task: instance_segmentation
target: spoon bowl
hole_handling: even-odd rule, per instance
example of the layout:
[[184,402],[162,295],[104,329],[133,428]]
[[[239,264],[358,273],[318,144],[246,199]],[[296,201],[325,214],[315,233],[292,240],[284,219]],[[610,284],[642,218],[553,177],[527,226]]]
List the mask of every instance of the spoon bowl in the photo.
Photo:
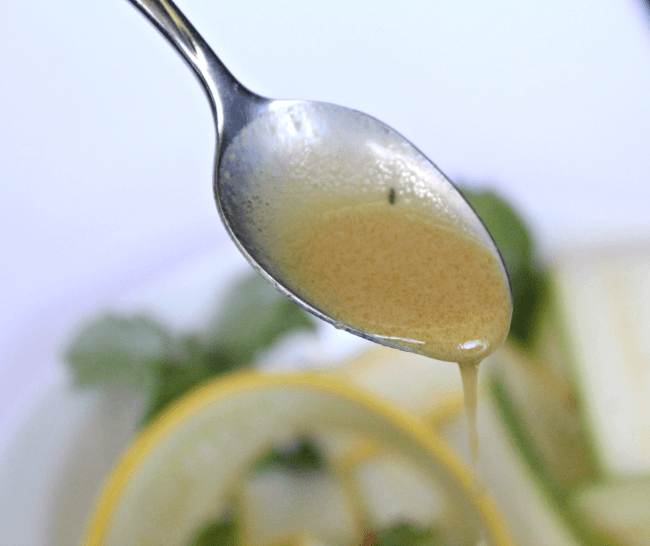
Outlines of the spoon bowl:
[[299,219],[309,215],[315,203],[322,210],[383,202],[408,204],[434,217],[439,217],[477,240],[495,259],[507,285],[507,273],[497,247],[482,222],[459,191],[426,156],[401,135],[379,120],[355,110],[320,102],[275,100],[262,97],[248,90],[234,78],[187,19],[170,0],[129,0],[157,27],[195,72],[208,96],[216,124],[217,137],[214,174],[214,194],[221,218],[232,239],[255,269],[285,295],[313,314],[337,327],[378,343],[405,350],[414,350],[412,345],[397,337],[381,335],[342,321],[303,293],[291,277],[278,263],[278,251],[285,243],[284,239]]

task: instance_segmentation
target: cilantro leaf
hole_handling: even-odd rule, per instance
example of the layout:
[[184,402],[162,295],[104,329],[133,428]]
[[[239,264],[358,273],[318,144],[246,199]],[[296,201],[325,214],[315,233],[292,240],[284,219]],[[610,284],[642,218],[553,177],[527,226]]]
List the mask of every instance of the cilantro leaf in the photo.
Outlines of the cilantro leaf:
[[325,460],[321,450],[317,443],[312,438],[306,437],[300,437],[289,443],[281,446],[277,446],[271,449],[260,461],[256,467],[255,471],[260,471],[269,468],[284,468],[291,471],[301,473],[322,471],[325,467]]
[[262,350],[269,347],[281,337],[294,330],[315,330],[315,324],[299,306],[281,294],[257,273],[241,280],[229,294],[222,313],[217,316],[208,327],[207,335],[210,343],[217,345],[235,358],[250,361]]
[[249,365],[249,362],[237,359],[216,347],[206,347],[200,339],[190,335],[181,342],[182,350],[178,358],[171,358],[162,360],[157,363],[153,383],[149,394],[144,416],[141,421],[141,425],[145,425],[156,415],[175,400],[205,381],[211,378]]
[[419,527],[410,523],[402,522],[393,526],[386,530],[376,533],[373,545],[380,546],[440,546],[442,543],[437,534],[433,530]]
[[549,282],[548,274],[541,263],[530,230],[517,212],[503,197],[491,190],[476,191],[461,187],[460,190],[486,225],[500,251],[509,274],[513,295],[513,313],[510,331],[510,336],[523,345],[530,343],[535,329],[535,318],[541,304],[545,297]]
[[199,335],[188,336],[182,342],[181,358],[164,361],[158,366],[153,389],[143,422],[147,423],[160,411],[186,392],[212,377],[251,365],[258,353],[292,331],[301,329],[314,330],[315,326],[305,311],[282,295],[257,273],[252,273],[235,284],[229,293],[222,310],[213,317],[206,330]]
[[235,285],[228,295],[225,306],[211,321],[207,329],[184,336],[173,335],[166,327],[145,316],[122,316],[114,312],[101,316],[85,325],[75,334],[64,355],[79,386],[118,384],[134,387],[144,392],[147,398],[146,409],[140,424],[145,424],[172,402],[199,384],[218,375],[248,366],[259,353],[292,331],[300,329],[315,330],[315,325],[301,308],[283,296],[255,272]]
[[239,530],[236,520],[231,519],[212,522],[205,526],[196,536],[189,546],[239,546]]
[[65,357],[73,372],[77,385],[112,384],[128,385],[132,387],[147,388],[153,380],[155,363],[162,358],[166,358],[175,353],[175,344],[172,336],[163,326],[145,316],[124,317],[114,314],[107,314],[87,324],[76,333],[66,351]]

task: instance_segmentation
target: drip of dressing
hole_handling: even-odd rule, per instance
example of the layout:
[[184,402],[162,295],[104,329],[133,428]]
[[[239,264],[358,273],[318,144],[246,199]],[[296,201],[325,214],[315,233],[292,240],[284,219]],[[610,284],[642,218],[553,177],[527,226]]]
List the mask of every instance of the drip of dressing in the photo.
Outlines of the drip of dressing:
[[483,493],[483,487],[480,476],[479,461],[479,444],[477,420],[478,370],[480,361],[459,364],[463,388],[465,411],[468,424],[470,454],[472,466],[475,478],[474,486],[477,493]]

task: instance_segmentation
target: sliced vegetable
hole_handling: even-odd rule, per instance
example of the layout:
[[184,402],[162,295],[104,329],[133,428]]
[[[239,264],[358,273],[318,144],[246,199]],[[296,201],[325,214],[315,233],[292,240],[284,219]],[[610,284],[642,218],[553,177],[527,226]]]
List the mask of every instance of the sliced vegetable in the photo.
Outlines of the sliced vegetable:
[[650,475],[640,478],[602,482],[589,485],[577,492],[572,498],[572,504],[584,517],[593,534],[596,543],[608,546],[647,546],[650,542]]

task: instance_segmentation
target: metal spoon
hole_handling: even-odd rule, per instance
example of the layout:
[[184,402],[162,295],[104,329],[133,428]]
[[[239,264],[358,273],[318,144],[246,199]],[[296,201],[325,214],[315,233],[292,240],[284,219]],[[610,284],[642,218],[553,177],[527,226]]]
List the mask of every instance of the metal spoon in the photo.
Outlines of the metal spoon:
[[[214,193],[221,219],[233,240],[254,268],[282,293],[319,318],[359,336],[384,345],[404,349],[404,345],[386,337],[360,331],[333,318],[305,299],[292,288],[292,278],[283,278],[274,260],[273,243],[269,244],[269,220],[333,195],[350,200],[375,199],[378,194],[414,200],[461,223],[493,251],[505,278],[507,273],[499,252],[486,228],[462,195],[428,158],[397,132],[374,118],[351,109],[319,102],[268,99],[251,92],[235,79],[192,25],[171,0],[129,0],[156,26],[194,71],[207,94],[215,120],[217,136],[214,175]],[[291,182],[296,172],[308,167],[316,157],[324,170],[318,183]]]

